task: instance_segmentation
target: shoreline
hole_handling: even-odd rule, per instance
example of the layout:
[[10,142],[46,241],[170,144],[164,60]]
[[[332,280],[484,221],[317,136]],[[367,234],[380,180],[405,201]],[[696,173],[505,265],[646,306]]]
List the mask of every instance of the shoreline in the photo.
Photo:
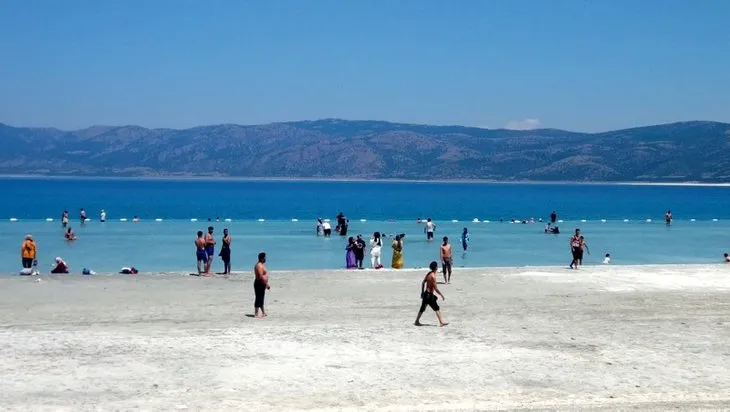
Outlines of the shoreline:
[[15,180],[69,180],[73,181],[94,180],[127,181],[137,180],[156,181],[195,181],[272,182],[306,182],[329,183],[407,183],[430,184],[476,184],[515,185],[587,185],[610,186],[662,186],[685,187],[730,187],[730,182],[715,183],[690,181],[680,182],[623,181],[549,181],[515,180],[467,179],[411,179],[389,178],[338,178],[280,177],[247,177],[225,176],[181,176],[171,175],[149,176],[73,176],[30,174],[0,174],[0,179]]
[[[692,263],[680,264],[674,263],[658,264],[654,263],[648,264],[589,264],[581,266],[581,269],[575,270],[568,269],[565,265],[561,266],[554,265],[494,266],[453,267],[454,273],[463,272],[484,272],[488,274],[492,272],[498,272],[517,273],[527,271],[535,273],[572,273],[578,275],[583,273],[606,272],[613,270],[629,270],[633,269],[652,270],[699,270],[703,269],[727,267],[730,275],[730,264],[720,263]],[[378,269],[367,268],[361,269],[330,268],[314,269],[279,269],[268,267],[269,273],[273,275],[280,274],[290,275],[295,274],[306,276],[314,276],[326,273],[338,274],[363,273],[371,274],[384,273],[393,274],[408,273],[420,273],[429,270],[427,266],[422,267],[411,267],[399,269],[388,268]],[[1,278],[9,277],[31,278],[98,277],[171,277],[197,277],[193,270],[188,271],[182,270],[162,270],[158,271],[141,272],[135,275],[127,275],[114,272],[98,272],[94,275],[84,275],[80,273],[56,274],[44,273],[32,276],[21,276],[16,273],[7,275],[0,274]],[[225,279],[233,277],[252,275],[252,271],[234,271],[229,275],[215,273],[210,276],[198,276],[204,279]]]

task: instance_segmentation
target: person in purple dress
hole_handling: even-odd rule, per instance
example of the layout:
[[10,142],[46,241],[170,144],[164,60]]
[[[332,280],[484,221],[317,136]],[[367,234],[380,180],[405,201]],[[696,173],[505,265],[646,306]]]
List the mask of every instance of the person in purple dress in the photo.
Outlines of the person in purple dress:
[[349,237],[347,246],[346,247],[346,269],[353,269],[358,267],[356,257],[355,250],[357,246],[355,242],[353,237]]

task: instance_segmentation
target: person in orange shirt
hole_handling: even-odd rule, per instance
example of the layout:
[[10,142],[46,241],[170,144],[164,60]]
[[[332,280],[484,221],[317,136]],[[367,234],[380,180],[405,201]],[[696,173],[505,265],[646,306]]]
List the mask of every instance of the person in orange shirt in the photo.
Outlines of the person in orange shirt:
[[22,262],[23,268],[32,268],[34,262],[36,258],[37,248],[31,234],[27,234],[21,248],[21,252]]

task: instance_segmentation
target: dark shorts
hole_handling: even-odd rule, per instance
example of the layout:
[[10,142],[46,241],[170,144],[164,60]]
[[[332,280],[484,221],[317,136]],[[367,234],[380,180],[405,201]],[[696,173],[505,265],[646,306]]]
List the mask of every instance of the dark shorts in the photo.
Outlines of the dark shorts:
[[434,232],[427,232],[427,239],[433,239],[434,237]]
[[199,262],[202,261],[204,262],[208,260],[208,256],[205,250],[197,250],[196,255],[197,259]]
[[443,273],[449,272],[451,272],[453,260],[452,258],[448,258],[443,261],[442,262]]
[[574,260],[579,260],[583,259],[583,252],[582,248],[573,248],[572,251],[572,255]]
[[254,283],[255,301],[255,305],[254,303],[255,308],[264,308],[264,301],[266,289],[265,285],[261,282],[255,281]]
[[214,246],[207,246],[205,250],[205,254],[206,253],[208,258],[213,258],[215,255],[215,250]]
[[422,313],[426,311],[426,307],[431,307],[431,309],[439,312],[440,308],[437,302],[437,296],[433,294],[425,291],[422,295],[422,301],[421,306],[419,312]]
[[32,268],[34,259],[30,258],[22,258],[22,264],[23,268]]
[[230,249],[222,249],[220,253],[220,255],[224,263],[229,263],[230,261],[231,254]]
[[331,229],[325,229],[323,230],[324,236],[330,236],[331,234]]

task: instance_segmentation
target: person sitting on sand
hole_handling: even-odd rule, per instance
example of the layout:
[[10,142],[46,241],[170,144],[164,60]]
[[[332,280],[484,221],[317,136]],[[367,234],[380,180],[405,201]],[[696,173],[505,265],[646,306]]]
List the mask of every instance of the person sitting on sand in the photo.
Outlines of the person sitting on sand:
[[68,274],[69,272],[69,268],[65,261],[60,257],[56,257],[55,260],[55,266],[51,271],[52,274]]
[[724,262],[726,263],[730,263],[730,255],[729,257],[728,253],[724,253]]
[[66,232],[64,236],[67,241],[73,241],[77,240],[77,238],[72,230],[72,228],[70,227],[68,227]]
[[414,324],[417,326],[422,326],[420,319],[425,311],[426,307],[429,306],[434,310],[441,326],[445,326],[449,324],[444,321],[440,312],[440,308],[437,302],[437,293],[444,301],[445,298],[438,288],[436,280],[436,273],[438,269],[438,262],[432,261],[429,266],[430,272],[425,277],[421,285],[421,297],[422,301],[420,309]]

